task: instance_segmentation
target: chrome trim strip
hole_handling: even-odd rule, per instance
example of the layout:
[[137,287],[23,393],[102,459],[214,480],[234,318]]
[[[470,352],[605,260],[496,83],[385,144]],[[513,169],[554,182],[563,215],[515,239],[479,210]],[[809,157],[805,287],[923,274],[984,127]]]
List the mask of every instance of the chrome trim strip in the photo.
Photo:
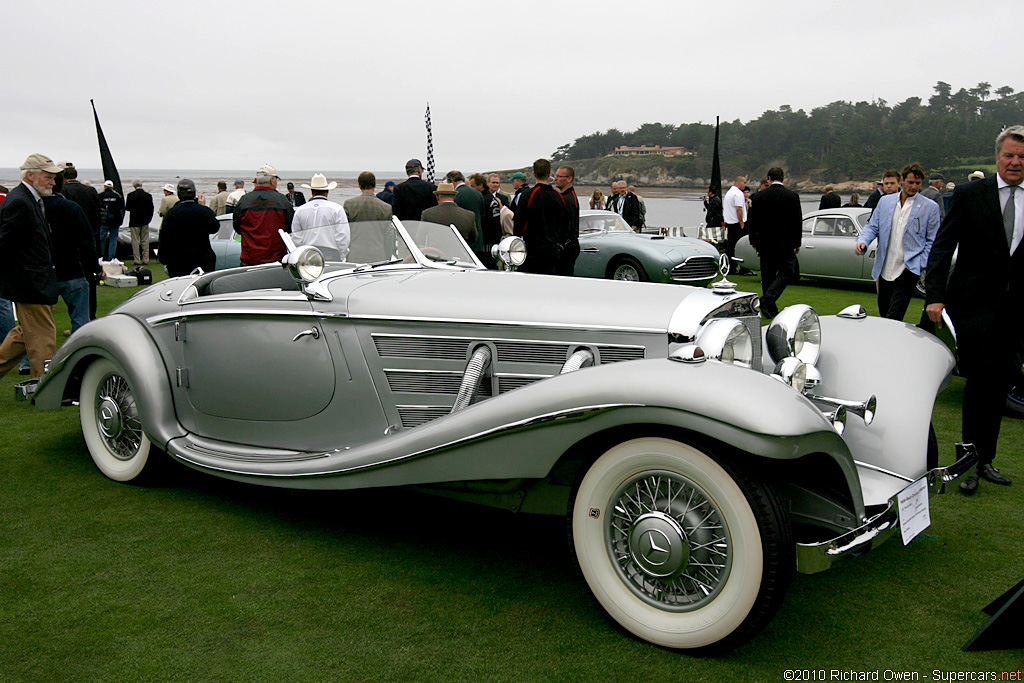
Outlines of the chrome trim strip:
[[[425,334],[380,332],[371,332],[371,338],[386,337],[390,338],[411,339],[449,340],[473,342],[482,341],[478,336],[468,336]],[[522,343],[539,345],[562,346],[582,345],[577,341],[555,340],[538,340],[504,337],[488,337],[485,341],[496,342]],[[592,346],[613,349],[633,349],[646,350],[646,346],[638,344],[604,343],[593,343]]]
[[[493,320],[406,316],[393,316],[366,314],[355,315],[350,315],[351,320],[391,320],[403,322],[430,323],[441,323],[483,325],[491,325],[553,329],[577,330],[606,332],[611,331],[638,333],[664,334],[668,331],[664,328],[651,328],[612,326],[585,324],[549,323],[509,320],[503,321]],[[413,336],[424,337],[429,335],[396,335],[400,336]],[[525,341],[520,339],[510,339],[518,342]],[[619,346],[614,344],[606,344],[606,346]]]
[[[796,543],[797,571],[801,573],[816,573],[828,569],[836,562],[848,556],[860,554],[876,547],[893,535],[900,527],[897,493],[889,499],[885,510],[874,516],[859,527],[830,540],[816,543]],[[924,475],[928,485],[929,496],[945,493],[945,485],[965,474],[974,466],[978,458],[973,444],[957,444],[960,457],[953,465],[932,469]]]
[[[221,315],[248,315],[279,317],[304,317],[308,318],[321,317],[311,310],[301,311],[234,308],[217,308],[219,309],[181,311],[153,316],[146,319],[149,324],[157,324],[188,317],[212,316]],[[303,297],[302,301],[307,301]]]
[[[203,462],[198,462],[170,449],[167,451],[175,458],[189,463],[198,468],[254,477],[281,478],[312,478],[344,474],[388,466],[402,461],[425,456],[435,452],[446,450],[477,440],[495,436],[500,433],[526,427],[532,427],[559,420],[585,416],[589,418],[598,413],[617,408],[632,407],[644,407],[644,404],[630,403],[602,404],[580,407],[541,415],[510,423],[476,433],[459,439],[426,449],[369,464],[320,472],[304,473],[262,473],[214,466]],[[310,459],[337,454],[337,450],[311,455]]]
[[896,478],[900,479],[909,483],[914,483],[915,479],[906,476],[877,466],[872,464],[857,460],[853,460],[856,466],[871,470]]

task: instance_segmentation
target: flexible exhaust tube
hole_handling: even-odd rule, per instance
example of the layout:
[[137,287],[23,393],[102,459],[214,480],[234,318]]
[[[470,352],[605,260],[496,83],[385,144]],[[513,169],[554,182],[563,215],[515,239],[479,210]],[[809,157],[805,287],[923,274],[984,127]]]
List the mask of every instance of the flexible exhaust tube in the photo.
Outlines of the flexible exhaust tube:
[[586,349],[577,349],[570,357],[561,368],[560,374],[576,371],[583,367],[590,366],[594,364],[594,356],[592,352]]
[[481,378],[490,365],[491,353],[489,346],[481,345],[475,349],[468,363],[456,398],[450,414],[457,412],[470,405],[475,394]]

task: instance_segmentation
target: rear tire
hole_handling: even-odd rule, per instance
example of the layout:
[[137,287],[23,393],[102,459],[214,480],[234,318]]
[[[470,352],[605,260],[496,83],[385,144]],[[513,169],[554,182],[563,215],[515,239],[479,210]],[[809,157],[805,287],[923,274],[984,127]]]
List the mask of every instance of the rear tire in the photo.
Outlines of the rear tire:
[[108,359],[102,358],[90,363],[83,376],[80,395],[80,418],[84,440],[95,464],[106,477],[119,482],[135,482],[153,468],[151,442],[142,430],[142,421],[131,380],[124,371]]
[[664,438],[639,438],[616,445],[599,457],[585,472],[570,498],[568,532],[583,576],[599,603],[617,623],[640,638],[666,647],[719,652],[735,647],[757,634],[775,614],[784,597],[795,568],[793,536],[781,504],[770,486],[749,476],[733,465],[724,465],[692,446]]

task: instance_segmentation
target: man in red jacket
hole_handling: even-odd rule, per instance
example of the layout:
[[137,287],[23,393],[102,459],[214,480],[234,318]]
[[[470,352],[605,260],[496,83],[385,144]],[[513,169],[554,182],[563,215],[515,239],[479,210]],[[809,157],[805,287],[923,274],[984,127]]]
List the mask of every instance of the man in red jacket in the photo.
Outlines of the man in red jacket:
[[244,195],[239,200],[232,215],[233,227],[241,236],[241,249],[240,260],[243,265],[255,265],[279,261],[286,253],[286,248],[278,233],[280,229],[290,233],[294,210],[287,198],[277,190],[278,178],[276,168],[266,163],[258,169],[254,180],[255,186],[254,190]]

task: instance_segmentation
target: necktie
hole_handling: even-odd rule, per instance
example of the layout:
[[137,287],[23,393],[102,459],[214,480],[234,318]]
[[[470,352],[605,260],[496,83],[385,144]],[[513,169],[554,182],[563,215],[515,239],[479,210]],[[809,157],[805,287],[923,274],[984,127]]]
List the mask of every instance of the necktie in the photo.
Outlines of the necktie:
[[[46,218],[46,214],[43,200],[40,198],[37,202],[38,207],[41,215],[45,223]],[[1011,223],[1012,225],[1012,218]]]
[[1008,246],[1012,248],[1013,237],[1014,233],[1015,215],[1015,193],[1019,187],[1010,185],[1010,196],[1004,208],[1002,216],[1004,229],[1006,233],[1007,241]]

